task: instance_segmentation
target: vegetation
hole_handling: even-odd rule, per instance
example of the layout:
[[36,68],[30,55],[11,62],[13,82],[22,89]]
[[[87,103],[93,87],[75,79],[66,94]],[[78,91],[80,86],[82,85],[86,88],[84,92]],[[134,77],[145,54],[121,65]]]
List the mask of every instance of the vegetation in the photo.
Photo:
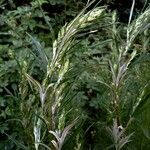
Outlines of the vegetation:
[[26,0],[18,2],[15,0],[0,0],[0,7],[1,14],[0,19],[0,103],[0,149],[11,150],[19,150],[23,149],[28,150],[104,150],[150,150],[150,144],[150,71],[149,67],[150,63],[150,55],[149,51],[150,45],[150,9],[148,1],[132,1],[129,6],[125,5],[124,11],[120,13],[120,8],[125,3],[117,0],[105,0],[101,2],[95,0],[91,1],[57,0]]

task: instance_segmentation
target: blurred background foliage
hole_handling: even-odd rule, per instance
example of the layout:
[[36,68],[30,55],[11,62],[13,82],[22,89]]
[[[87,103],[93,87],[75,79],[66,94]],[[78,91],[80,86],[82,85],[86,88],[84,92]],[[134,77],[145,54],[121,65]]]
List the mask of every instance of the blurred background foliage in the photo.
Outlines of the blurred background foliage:
[[[58,32],[65,23],[70,21],[86,6],[87,0],[24,0],[20,1],[16,0],[1,0],[0,3],[0,87],[0,149],[5,150],[34,149],[34,139],[32,131],[32,125],[34,112],[34,108],[38,108],[39,103],[37,94],[34,89],[31,90],[29,85],[23,74],[29,72],[36,80],[41,81],[46,72],[46,66],[44,61],[42,61],[40,51],[36,51],[36,48],[31,38],[27,33],[33,36],[35,40],[40,43],[40,47],[50,59],[52,56],[52,45],[53,39],[57,38]],[[66,75],[66,80],[69,80],[68,85],[73,83],[70,93],[66,97],[66,99],[63,105],[65,110],[70,111],[66,118],[67,122],[73,116],[80,116],[80,120],[75,126],[65,143],[63,149],[66,150],[104,150],[113,143],[105,129],[105,127],[111,124],[111,115],[108,110],[110,106],[111,93],[108,87],[103,84],[99,83],[99,81],[109,82],[111,77],[109,70],[105,65],[110,58],[111,50],[111,31],[108,29],[111,24],[111,15],[113,11],[117,11],[118,30],[125,37],[124,25],[127,25],[131,6],[132,0],[125,1],[123,0],[104,0],[97,5],[101,6],[106,5],[108,14],[104,16],[103,22],[98,21],[92,26],[87,28],[79,33],[77,37],[73,55],[70,59],[71,63],[70,71]],[[121,89],[122,113],[121,111],[123,125],[127,123],[126,122],[131,115],[133,106],[137,99],[142,99],[139,108],[134,113],[133,123],[126,132],[130,133],[134,132],[131,141],[124,149],[135,150],[150,150],[150,88],[149,84],[150,80],[150,71],[149,67],[150,63],[149,43],[149,30],[139,35],[133,46],[139,53],[131,65],[125,82]],[[135,4],[133,18],[136,18],[149,4],[149,0],[138,0]],[[50,142],[48,138],[44,140],[45,144]],[[92,9],[98,0],[88,10]],[[93,30],[97,32],[92,33]],[[113,150],[114,148],[109,147]]]

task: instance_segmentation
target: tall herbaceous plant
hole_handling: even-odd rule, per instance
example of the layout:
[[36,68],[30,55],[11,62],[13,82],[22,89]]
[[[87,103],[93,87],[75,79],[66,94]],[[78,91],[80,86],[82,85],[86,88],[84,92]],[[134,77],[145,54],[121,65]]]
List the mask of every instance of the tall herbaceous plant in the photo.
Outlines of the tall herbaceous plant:
[[61,105],[65,98],[65,92],[67,84],[65,81],[63,81],[65,75],[68,71],[70,69],[70,65],[69,60],[73,52],[72,47],[76,44],[75,39],[78,32],[82,30],[86,27],[92,25],[95,20],[100,19],[103,15],[106,7],[97,7],[86,13],[85,12],[87,8],[92,4],[90,2],[86,7],[74,20],[69,23],[66,23],[58,33],[58,38],[53,41],[53,52],[51,60],[45,55],[41,48],[40,43],[33,38],[28,32],[27,34],[31,39],[37,50],[41,55],[41,61],[46,63],[47,67],[45,76],[43,78],[41,83],[40,83],[27,73],[25,75],[31,85],[38,91],[39,95],[40,105],[35,111],[34,124],[33,129],[35,144],[35,149],[38,150],[42,146],[46,147],[46,148],[50,149],[50,147],[42,142],[44,134],[43,127],[44,129],[46,123],[48,132],[54,136],[50,139],[54,149],[61,150],[65,139],[68,134],[70,130],[77,122],[79,116],[77,116],[72,120],[70,120],[69,125],[66,125],[65,118],[66,113],[64,108],[62,112],[59,112],[59,110],[62,106]]

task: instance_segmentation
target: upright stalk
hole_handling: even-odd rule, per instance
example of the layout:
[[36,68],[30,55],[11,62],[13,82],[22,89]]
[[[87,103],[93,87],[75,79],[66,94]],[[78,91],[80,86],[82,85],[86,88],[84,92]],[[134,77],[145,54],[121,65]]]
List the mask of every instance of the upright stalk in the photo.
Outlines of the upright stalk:
[[113,100],[115,113],[115,117],[117,122],[117,126],[120,126],[121,125],[120,114],[120,104],[119,93],[118,95],[119,91],[118,87],[114,87],[113,92]]

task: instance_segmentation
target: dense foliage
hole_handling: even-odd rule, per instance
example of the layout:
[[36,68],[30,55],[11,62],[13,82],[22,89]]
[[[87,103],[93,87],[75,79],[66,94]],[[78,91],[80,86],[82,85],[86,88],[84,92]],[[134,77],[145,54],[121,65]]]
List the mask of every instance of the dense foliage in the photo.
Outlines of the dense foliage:
[[1,0],[0,3],[0,105],[0,149],[9,150],[19,150],[21,149],[30,150],[34,149],[39,150],[96,150],[118,150],[122,149],[129,150],[150,150],[150,71],[149,67],[150,63],[150,54],[149,50],[150,46],[150,9],[148,0],[134,1],[125,2],[121,0],[86,1],[82,0],[25,0],[21,1],[13,0]]

